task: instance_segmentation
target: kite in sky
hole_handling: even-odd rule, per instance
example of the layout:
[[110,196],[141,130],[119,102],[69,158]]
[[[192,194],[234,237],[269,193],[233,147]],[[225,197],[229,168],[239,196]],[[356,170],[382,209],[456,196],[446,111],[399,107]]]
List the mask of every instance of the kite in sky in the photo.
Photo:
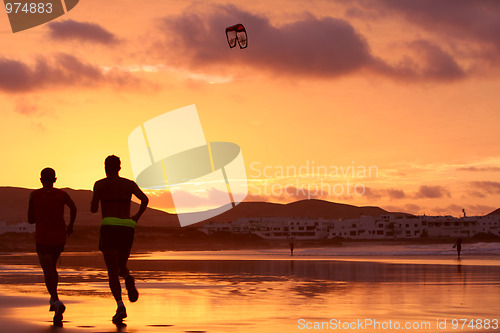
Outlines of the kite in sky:
[[245,27],[241,24],[237,24],[226,28],[226,35],[230,48],[236,47],[237,42],[241,49],[247,48],[248,42],[247,35]]

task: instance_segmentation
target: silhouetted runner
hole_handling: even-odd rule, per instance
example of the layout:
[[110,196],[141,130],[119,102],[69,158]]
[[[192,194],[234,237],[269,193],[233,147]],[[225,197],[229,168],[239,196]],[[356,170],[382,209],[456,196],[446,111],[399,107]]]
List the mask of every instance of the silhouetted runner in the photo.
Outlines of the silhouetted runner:
[[[99,248],[103,254],[108,271],[109,285],[117,304],[116,314],[112,318],[113,323],[120,324],[127,315],[122,299],[119,276],[124,277],[129,299],[132,303],[137,301],[139,295],[135,287],[135,281],[127,267],[127,263],[133,241],[135,228],[137,222],[146,209],[149,200],[135,182],[118,176],[121,166],[121,162],[117,156],[112,155],[105,158],[105,171],[107,177],[98,181],[94,185],[90,212],[97,213],[100,201],[101,205],[102,220],[100,231]],[[139,210],[134,216],[130,217],[131,197],[133,193],[141,202]]]
[[462,242],[463,242],[462,238],[458,238],[456,242],[453,247],[454,248],[456,248],[458,257],[460,259],[461,252],[462,248]]
[[[48,291],[51,297],[49,302],[50,306],[49,311],[54,311],[53,323],[58,326],[62,326],[63,313],[65,312],[65,306],[59,299],[57,290],[58,282],[58,273],[56,268],[59,257],[65,246],[67,236],[72,234],[77,211],[75,204],[67,193],[62,190],[53,187],[56,180],[55,171],[51,168],[46,168],[41,171],[41,180],[43,187],[30,193],[28,212],[28,222],[35,225],[35,235],[36,249],[41,267],[43,271],[45,283]],[[70,221],[67,227],[64,219],[64,205],[70,207]]]

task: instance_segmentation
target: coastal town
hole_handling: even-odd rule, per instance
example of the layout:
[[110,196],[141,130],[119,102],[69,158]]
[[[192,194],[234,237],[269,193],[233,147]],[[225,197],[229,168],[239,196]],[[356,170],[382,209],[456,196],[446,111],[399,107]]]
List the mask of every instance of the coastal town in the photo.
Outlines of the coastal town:
[[480,234],[492,234],[500,237],[500,215],[473,216],[469,217],[465,216],[459,218],[451,216],[418,216],[382,215],[378,217],[368,216],[362,216],[358,218],[344,219],[325,219],[266,217],[256,218],[242,218],[229,222],[207,222],[199,229],[209,235],[219,232],[227,232],[233,234],[254,234],[264,239],[275,240],[285,240],[289,239],[304,240],[319,240],[340,238],[361,240],[370,239],[388,240],[393,239],[444,238],[468,238]]
[[[460,217],[446,216],[437,216],[401,214],[386,214],[378,216],[361,216],[357,218],[331,219],[326,218],[294,217],[241,217],[226,221],[206,221],[200,224],[197,229],[207,235],[212,235],[220,232],[236,235],[252,234],[266,240],[324,240],[337,238],[359,240],[396,240],[430,238],[469,238],[479,234],[500,237],[500,214],[490,214],[483,216],[465,216]],[[9,233],[31,233],[35,232],[35,226],[24,222],[9,224],[0,221],[0,234]]]

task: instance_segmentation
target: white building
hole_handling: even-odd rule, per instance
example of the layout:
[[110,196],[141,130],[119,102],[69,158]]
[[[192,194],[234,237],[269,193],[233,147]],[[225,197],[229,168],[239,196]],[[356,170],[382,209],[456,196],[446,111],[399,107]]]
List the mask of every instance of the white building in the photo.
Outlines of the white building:
[[35,225],[30,224],[26,222],[24,222],[16,224],[8,224],[4,222],[0,222],[0,234],[9,233],[7,232],[22,233],[34,233],[35,231]]
[[328,233],[330,222],[322,219],[312,221],[308,219],[286,219],[288,220],[276,221],[262,225],[259,231],[256,231],[255,234],[265,239],[270,239],[285,240],[293,237],[295,240],[316,240],[328,238]]
[[265,239],[285,240],[293,237],[298,240],[316,240],[339,237],[349,239],[413,239],[425,237],[435,238],[440,237],[460,237],[464,238],[471,237],[479,233],[491,233],[500,236],[500,216],[496,215],[480,217],[467,217],[457,218],[450,216],[410,216],[406,217],[390,215],[383,215],[378,217],[363,216],[359,218],[335,220],[296,218],[267,217],[259,218],[240,218],[235,221],[227,223],[217,222],[208,222],[200,229],[207,234],[223,231],[236,234],[253,233]]

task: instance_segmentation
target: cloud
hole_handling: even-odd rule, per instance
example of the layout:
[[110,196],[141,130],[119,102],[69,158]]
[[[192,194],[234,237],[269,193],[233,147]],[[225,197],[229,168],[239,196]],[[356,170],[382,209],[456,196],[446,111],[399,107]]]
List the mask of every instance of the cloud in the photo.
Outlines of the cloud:
[[368,1],[360,0],[350,3],[350,8],[346,11],[349,16],[365,20],[369,19],[374,20],[401,18],[421,29],[426,30],[433,39],[439,40],[461,55],[474,58],[476,62],[474,66],[482,65],[485,60],[491,64],[500,64],[500,41],[498,34],[500,27],[500,2],[496,1],[442,0],[438,1],[430,0],[372,0]]
[[419,206],[414,204],[409,203],[402,206],[386,205],[383,206],[383,210],[384,209],[390,212],[400,212],[414,214],[420,214],[421,210],[423,209]]
[[494,166],[490,166],[478,167],[472,166],[470,167],[462,167],[455,169],[458,171],[477,172],[496,172],[500,171],[500,167]]
[[282,186],[277,183],[263,188],[255,187],[253,193],[251,190],[244,201],[262,201],[285,202],[290,202],[307,199],[318,199],[332,201],[349,201],[355,198],[363,198],[373,203],[378,200],[400,200],[408,197],[403,190],[391,188],[389,189],[378,189],[365,186],[359,187],[355,187],[342,184],[333,184],[337,186],[330,186],[326,184],[321,185],[312,183],[308,184],[300,184],[297,186],[290,185],[286,186]]
[[[263,188],[255,187],[247,195],[244,201],[253,201],[276,202],[291,202],[308,199],[319,199],[326,200],[339,199],[339,197],[333,193],[331,193],[332,189],[326,186],[322,187],[317,184],[298,184],[298,186],[288,185],[283,185],[276,183]],[[344,188],[336,190],[346,190]]]
[[16,60],[0,58],[0,91],[16,93],[28,92],[42,89],[50,87],[64,88],[69,86],[86,87],[93,87],[108,84],[115,86],[136,86],[140,84],[140,80],[129,74],[116,70],[105,72],[99,67],[90,63],[86,63],[71,55],[63,53],[59,53],[49,60],[41,57],[37,59],[33,65]]
[[[156,43],[153,51],[162,56],[170,54],[169,62],[196,72],[226,75],[238,73],[242,76],[252,74],[254,70],[263,71],[275,76],[290,74],[303,77],[333,78],[365,70],[395,79],[428,80],[454,80],[464,78],[465,72],[451,55],[435,44],[424,40],[410,42],[406,47],[414,53],[416,60],[402,61],[396,65],[391,65],[383,59],[373,55],[366,39],[346,20],[328,16],[319,18],[307,13],[299,20],[279,26],[267,18],[246,12],[232,5],[212,5],[204,6],[194,5],[181,15],[164,18],[161,25],[161,42]],[[245,25],[248,35],[248,49],[242,50],[229,48],[224,33],[225,27],[239,21]]]
[[397,200],[406,198],[406,194],[403,190],[395,189],[375,189],[367,186],[359,187],[351,187],[346,185],[340,186],[328,186],[325,184],[320,185],[310,184],[302,184],[298,186],[278,186],[278,184],[264,188],[263,194],[257,187],[255,193],[249,193],[247,197],[246,201],[269,201],[288,202],[307,199],[319,199],[333,201],[348,201],[353,199],[362,197],[373,202],[374,201],[384,199]]
[[468,191],[468,195],[472,197],[481,198],[486,198],[486,195],[479,191]]
[[364,189],[364,193],[363,195],[370,200],[377,200],[381,198],[382,196],[381,192],[368,187],[365,187]]
[[421,54],[421,58],[425,60],[425,67],[421,69],[420,73],[425,77],[440,80],[452,80],[462,78],[466,75],[464,71],[453,58],[452,56],[444,51],[438,46],[428,41],[422,40],[417,40],[410,44],[411,48]]
[[413,204],[409,203],[402,206],[384,206],[383,208],[389,211],[394,212],[404,212],[418,215],[420,214],[433,215],[435,214],[440,215],[447,214],[451,214],[455,216],[463,216],[462,208],[466,210],[467,216],[484,215],[496,209],[497,208],[489,206],[481,205],[466,205],[462,206],[454,204],[451,204],[445,207],[435,207],[431,209],[426,208]]
[[469,38],[477,41],[481,41],[491,43],[500,49],[500,41],[498,38],[498,30],[500,27],[500,3],[496,1],[443,0],[437,2],[433,0],[379,0],[372,8],[378,7],[380,11],[386,11],[387,15],[392,15],[389,11],[401,13],[408,21],[413,22],[429,30],[435,31],[437,29],[450,33],[459,38]]
[[490,181],[474,181],[470,183],[472,187],[483,193],[485,192],[489,194],[500,194],[500,182]]
[[498,209],[498,205],[497,207],[484,205],[467,205],[466,208],[466,212],[468,216],[473,215],[485,215],[489,213],[494,211],[494,210]]
[[404,205],[405,209],[404,211],[409,212],[415,214],[419,213],[422,209],[421,207],[415,204],[409,204],[411,203]]
[[427,40],[420,39],[405,43],[406,51],[406,57],[398,63],[394,64],[389,64],[380,59],[374,59],[372,68],[376,72],[385,76],[400,80],[413,81],[417,82],[422,81],[452,81],[466,78],[469,73],[458,64],[454,57],[445,51],[439,46]]
[[459,212],[464,213],[461,211],[465,208],[462,206],[460,206],[455,204],[451,204],[446,207],[445,211],[452,212]]
[[270,198],[268,196],[259,194],[248,193],[245,199],[244,200],[245,202],[252,201],[268,202]]
[[390,188],[388,189],[375,189],[368,187],[365,186],[364,189],[365,190],[363,196],[370,200],[388,199],[393,200],[397,200],[406,198],[406,193],[402,190]]
[[402,199],[406,196],[404,191],[403,190],[393,189],[386,189],[387,193],[390,199]]
[[[198,192],[194,191],[178,190],[175,191],[175,202],[177,202],[177,208],[174,203],[174,198],[171,191],[166,189],[164,190],[149,190],[146,192],[150,201],[150,206],[174,211],[176,208],[183,212],[190,210],[197,211],[207,209],[213,209],[219,206],[219,203],[225,201],[228,197],[227,192],[218,190],[214,188],[210,188],[210,189]],[[252,200],[244,200],[248,202]]]
[[[242,11],[231,5],[212,5],[207,7],[194,7],[182,16],[168,17],[163,20],[164,36],[176,36],[163,48],[176,52],[178,60],[187,60],[191,68],[220,67],[237,64],[244,66],[256,66],[276,72],[323,76],[336,76],[351,72],[365,66],[371,59],[368,45],[364,39],[347,21],[329,17],[320,19],[310,16],[298,21],[279,27],[273,26],[267,18],[258,16]],[[242,21],[247,29],[250,44],[246,50],[230,49],[227,44],[224,33],[226,26]]]
[[447,197],[451,197],[451,195],[448,190],[441,186],[433,186],[421,185],[419,189],[415,196],[415,197],[419,199],[422,198],[441,198],[447,196]]
[[70,20],[66,20],[64,21],[54,21],[48,24],[50,38],[57,40],[72,40],[85,41],[103,44],[114,44],[118,42],[116,36],[96,23],[81,22]]
[[463,205],[451,204],[445,207],[434,207],[432,211],[440,215],[449,215],[458,216],[460,217],[464,215],[463,210],[465,210],[466,216],[473,216],[484,215],[495,210],[496,208],[491,206],[481,205],[469,205],[467,204]]
[[155,207],[159,209],[174,210],[175,208],[172,196],[169,190],[147,190],[145,191],[149,199],[149,206],[151,207]]
[[280,197],[281,200],[294,201],[309,199],[327,199],[329,196],[328,192],[316,186],[302,186],[304,187],[287,186],[284,191]]

